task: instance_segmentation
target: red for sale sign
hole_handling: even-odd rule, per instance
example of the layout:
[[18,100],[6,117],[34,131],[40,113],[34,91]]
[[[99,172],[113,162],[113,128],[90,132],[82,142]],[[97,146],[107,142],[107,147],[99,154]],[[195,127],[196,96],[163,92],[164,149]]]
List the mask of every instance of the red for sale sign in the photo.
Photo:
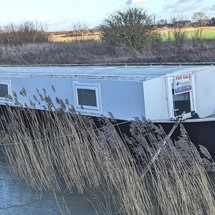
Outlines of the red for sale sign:
[[174,77],[174,92],[175,96],[177,94],[181,94],[186,92],[190,92],[192,89],[192,74],[181,74],[183,75],[178,75]]

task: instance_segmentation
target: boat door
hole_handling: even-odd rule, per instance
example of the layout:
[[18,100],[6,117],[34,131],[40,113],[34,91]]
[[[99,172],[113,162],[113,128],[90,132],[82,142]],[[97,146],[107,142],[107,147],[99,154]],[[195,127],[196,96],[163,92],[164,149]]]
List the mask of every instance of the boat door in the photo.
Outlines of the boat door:
[[170,77],[167,77],[168,89],[167,91],[168,97],[169,117],[173,119],[180,115],[184,112],[190,117],[195,113],[196,108],[195,101],[195,97],[193,75],[191,74],[181,74],[183,75],[178,75]]

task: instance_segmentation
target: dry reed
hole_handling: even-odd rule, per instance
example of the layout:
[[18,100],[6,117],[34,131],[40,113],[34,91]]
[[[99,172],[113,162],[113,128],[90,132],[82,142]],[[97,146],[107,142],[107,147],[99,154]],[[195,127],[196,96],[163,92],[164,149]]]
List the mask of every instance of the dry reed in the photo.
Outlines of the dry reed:
[[[100,119],[100,127],[98,128],[92,119],[74,112],[73,108],[58,99],[61,108],[56,109],[50,99],[44,99],[47,103],[48,110],[42,111],[34,110],[26,107],[14,108],[8,106],[2,110],[1,124],[3,128],[1,144],[4,150],[11,172],[33,187],[41,190],[46,189],[61,193],[62,183],[70,193],[77,189],[79,193],[89,192],[97,201],[103,214],[110,214],[145,215],[179,215],[183,214],[190,215],[215,214],[215,201],[213,188],[199,154],[195,147],[189,139],[185,130],[181,124],[181,135],[176,142],[169,140],[157,158],[146,171],[148,165],[162,145],[166,135],[161,127],[157,127],[150,121],[137,119],[130,123],[130,136],[120,133],[117,123],[105,118]],[[64,112],[65,108],[70,112]]]

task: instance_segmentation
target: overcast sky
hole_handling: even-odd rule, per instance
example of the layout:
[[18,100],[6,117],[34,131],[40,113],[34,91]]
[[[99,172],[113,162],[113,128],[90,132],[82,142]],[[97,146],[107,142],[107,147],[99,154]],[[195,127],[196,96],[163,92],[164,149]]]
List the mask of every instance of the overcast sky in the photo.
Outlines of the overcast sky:
[[90,28],[98,26],[105,17],[117,10],[133,6],[138,6],[144,8],[150,14],[154,14],[156,19],[156,20],[165,19],[169,20],[175,17],[183,17],[183,19],[191,19],[193,13],[197,11],[203,11],[210,18],[215,16],[215,0],[0,0],[1,5],[0,22],[0,26],[3,26],[12,23],[16,24],[25,21],[37,21],[45,23],[49,30],[69,30],[80,25]]

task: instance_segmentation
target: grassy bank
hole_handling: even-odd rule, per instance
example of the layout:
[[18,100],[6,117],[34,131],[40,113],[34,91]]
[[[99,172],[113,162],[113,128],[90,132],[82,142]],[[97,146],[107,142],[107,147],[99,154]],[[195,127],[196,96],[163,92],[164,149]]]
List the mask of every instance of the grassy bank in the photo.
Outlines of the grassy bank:
[[85,41],[78,41],[71,43],[52,43],[30,44],[7,46],[0,46],[0,64],[19,65],[46,64],[85,64],[106,63],[104,64],[113,63],[155,63],[178,62],[215,62],[215,40],[200,40],[202,41],[191,40],[179,42],[170,41],[162,42],[148,42],[142,50],[137,50],[125,47],[117,47],[111,51],[105,44],[98,41],[87,40]]
[[[0,64],[14,65],[45,64],[91,64],[126,63],[156,63],[179,62],[215,62],[215,38],[214,27],[200,28],[202,29],[192,28],[158,28],[157,31],[161,33],[162,40],[156,36],[156,40],[146,38],[142,40],[142,44],[138,47],[124,42],[112,44],[107,41],[101,41],[100,37],[102,33],[97,30],[79,30],[64,32],[56,32],[48,33],[41,30],[32,31],[31,26],[27,26],[27,31],[23,31],[22,28],[15,31],[1,32],[0,39]],[[117,38],[112,38],[113,40],[117,40]]]

